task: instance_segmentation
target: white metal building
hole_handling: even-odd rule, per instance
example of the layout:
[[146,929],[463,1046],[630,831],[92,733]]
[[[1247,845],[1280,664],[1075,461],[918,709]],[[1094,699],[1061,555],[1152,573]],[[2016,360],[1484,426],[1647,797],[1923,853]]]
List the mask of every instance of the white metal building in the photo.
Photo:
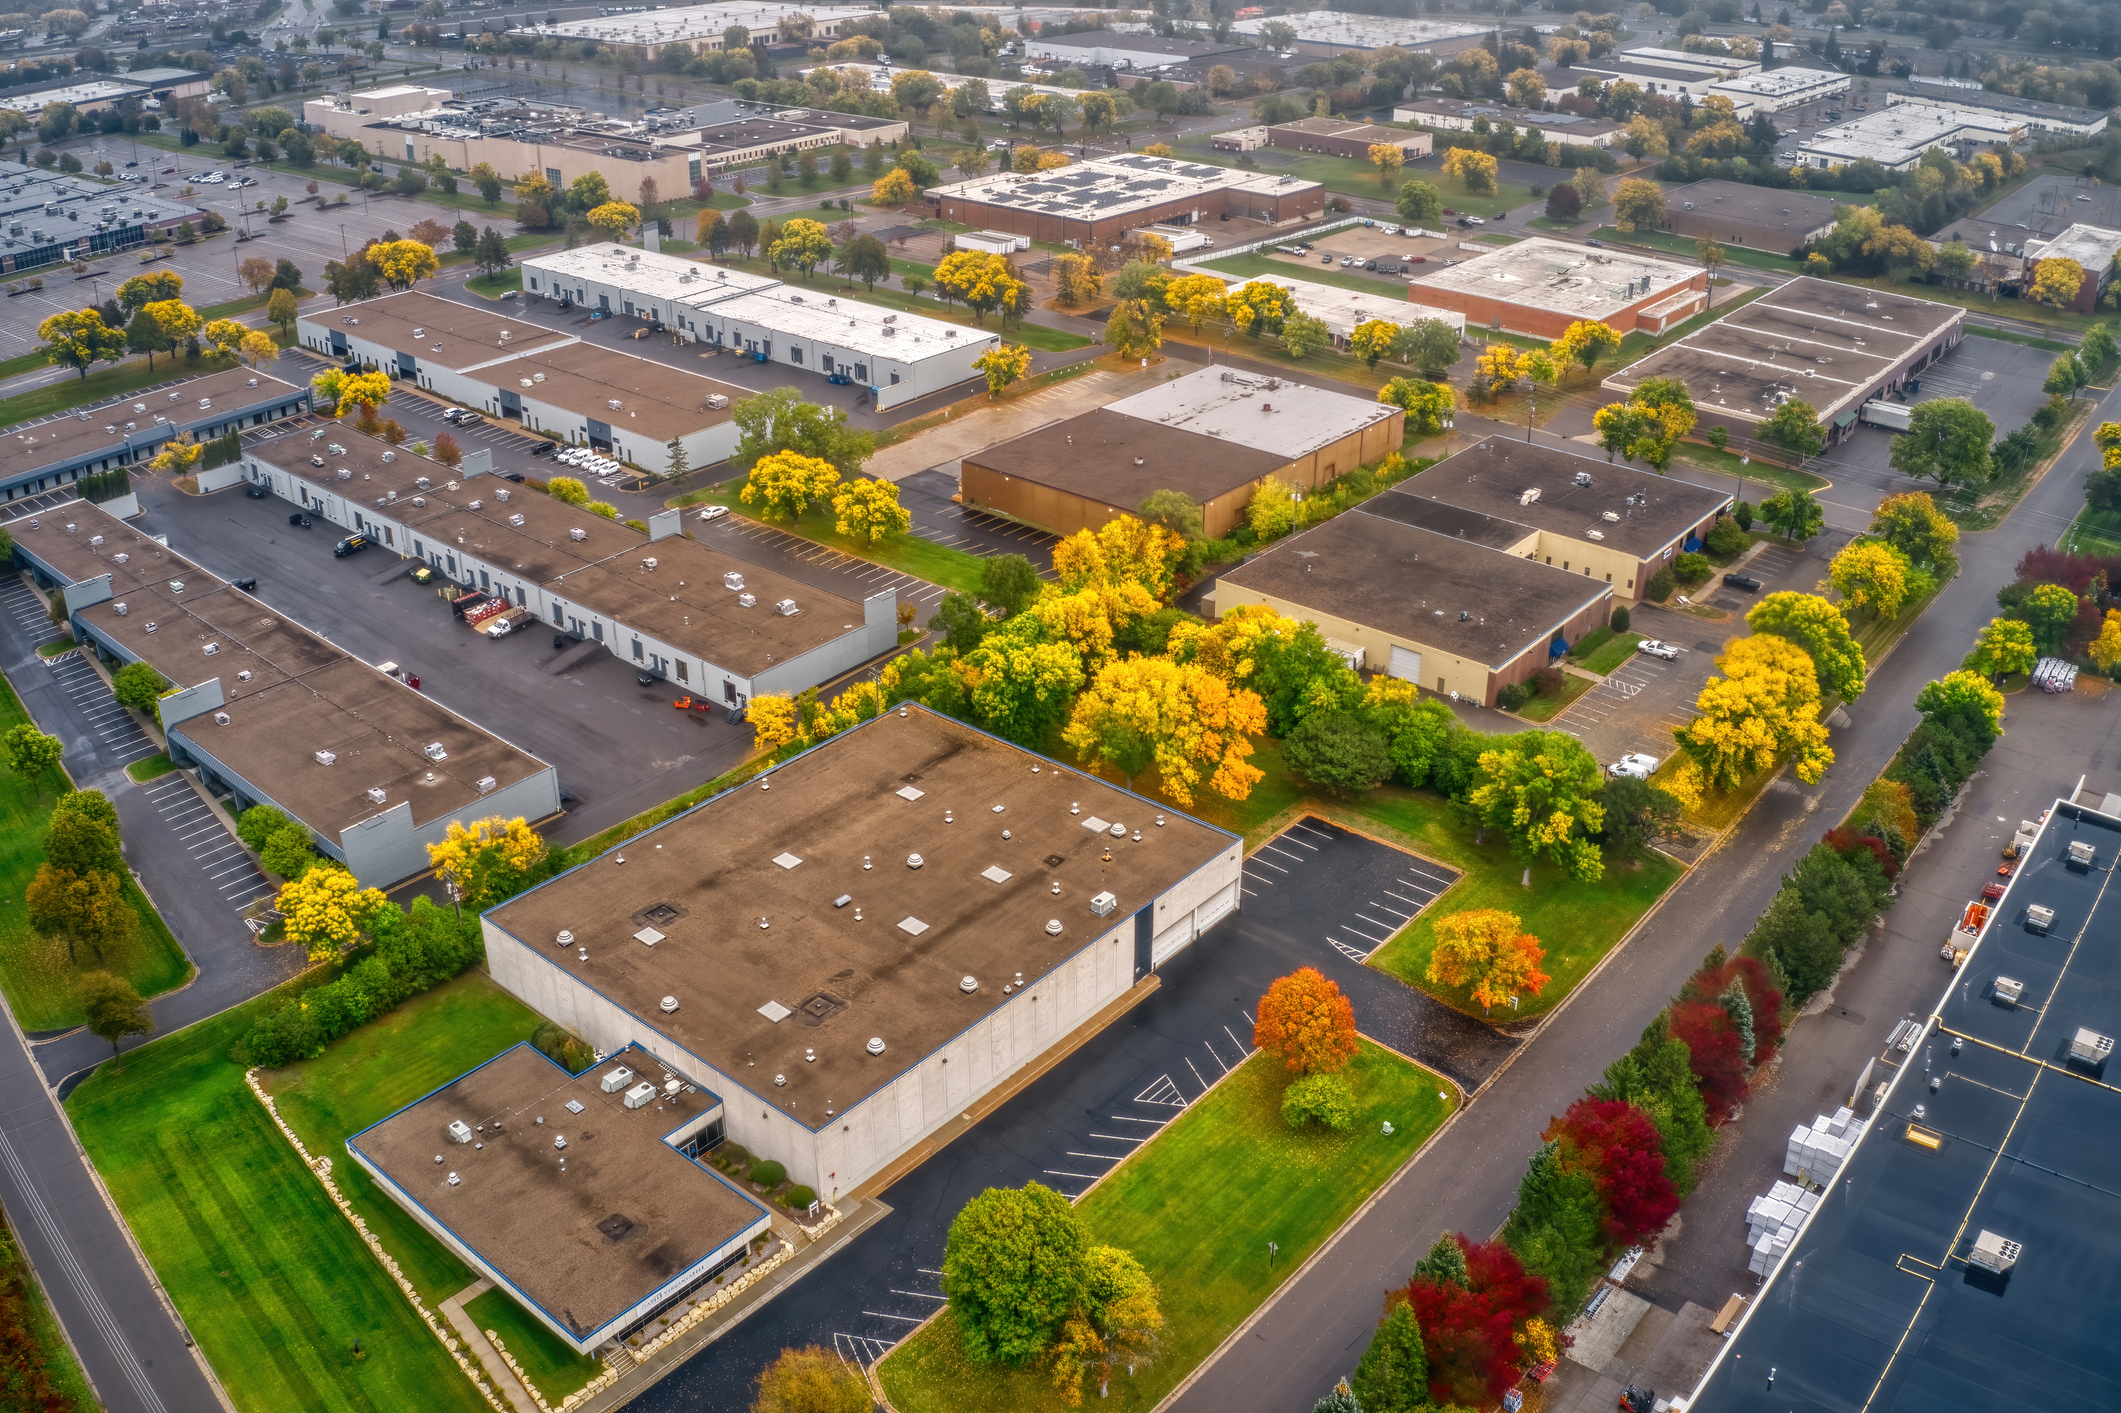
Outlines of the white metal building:
[[1902,104],[1872,111],[1802,138],[1796,150],[1796,165],[1826,168],[1868,159],[1893,172],[1912,170],[1927,150],[2014,141],[2023,127],[2009,116],[1992,112]]
[[1780,68],[1772,71],[1751,73],[1727,79],[1714,85],[1710,92],[1732,99],[1735,104],[1747,102],[1764,111],[1771,112],[1847,94],[1853,81],[1847,73],[1799,68]]

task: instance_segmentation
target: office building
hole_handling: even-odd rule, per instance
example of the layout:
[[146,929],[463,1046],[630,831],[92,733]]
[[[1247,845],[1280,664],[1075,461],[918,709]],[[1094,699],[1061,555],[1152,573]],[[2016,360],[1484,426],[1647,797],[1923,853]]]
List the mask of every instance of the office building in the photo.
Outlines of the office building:
[[1462,313],[1469,327],[1486,327],[1551,341],[1577,321],[1603,322],[1623,335],[1637,331],[1659,335],[1705,309],[1708,296],[1707,274],[1700,268],[1672,260],[1612,249],[1596,250],[1543,237],[1531,237],[1474,257],[1409,284],[1409,301]]
[[943,219],[1056,244],[1110,243],[1123,239],[1129,232],[1153,224],[1192,224],[1229,215],[1274,225],[1314,217],[1324,210],[1323,186],[1288,175],[1257,173],[1170,158],[1131,154],[1087,160],[1054,170],[1028,174],[1000,172],[929,190],[924,196],[934,213]]
[[1536,132],[1550,143],[1611,148],[1625,131],[1623,125],[1562,111],[1551,112],[1519,109],[1501,103],[1478,99],[1426,98],[1401,102],[1393,111],[1394,121],[1445,131],[1475,132],[1485,122],[1490,130],[1509,122],[1519,133]]
[[1721,179],[1708,179],[1665,189],[1666,229],[1688,238],[1711,238],[1728,245],[1737,245],[1786,256],[1798,248],[1821,239],[1832,231],[1838,218],[1832,197],[1794,189],[1777,189]]

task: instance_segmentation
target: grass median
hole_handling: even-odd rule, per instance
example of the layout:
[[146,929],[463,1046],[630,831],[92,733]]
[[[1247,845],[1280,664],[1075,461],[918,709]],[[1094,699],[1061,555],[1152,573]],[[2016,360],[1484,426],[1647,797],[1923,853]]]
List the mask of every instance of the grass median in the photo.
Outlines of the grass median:
[[[1290,1130],[1279,1114],[1286,1075],[1270,1057],[1256,1055],[1172,1122],[1084,1198],[1078,1208],[1094,1239],[1130,1250],[1158,1283],[1167,1324],[1161,1357],[1131,1378],[1116,1376],[1102,1408],[1151,1410],[1407,1162],[1461,1101],[1435,1074],[1366,1041],[1347,1072],[1357,1095],[1357,1117],[1346,1134]],[[956,1326],[947,1312],[909,1338],[877,1366],[879,1378],[899,1413],[1045,1413],[1065,1406],[1043,1369],[974,1365],[964,1357]],[[1270,1267],[1267,1242],[1280,1246]]]

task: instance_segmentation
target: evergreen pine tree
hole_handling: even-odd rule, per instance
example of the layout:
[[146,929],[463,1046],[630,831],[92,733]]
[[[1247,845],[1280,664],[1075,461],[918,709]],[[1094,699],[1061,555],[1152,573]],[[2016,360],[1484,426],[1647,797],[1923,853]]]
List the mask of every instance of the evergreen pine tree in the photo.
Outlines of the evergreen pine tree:
[[1403,1299],[1395,1301],[1356,1367],[1348,1400],[1365,1413],[1413,1413],[1428,1406],[1427,1366],[1421,1330],[1411,1307]]
[[1315,1404],[1312,1413],[1364,1413],[1363,1407],[1352,1391],[1347,1380],[1343,1379],[1324,1397]]
[[1741,1051],[1749,1067],[1755,1051],[1755,1038],[1753,1010],[1742,980],[1736,977],[1716,1000],[1730,1017],[1740,1039]]
[[1417,1265],[1412,1277],[1417,1280],[1426,1279],[1439,1284],[1454,1284],[1464,1288],[1469,1285],[1470,1277],[1464,1252],[1451,1233],[1446,1232],[1440,1235],[1426,1256]]

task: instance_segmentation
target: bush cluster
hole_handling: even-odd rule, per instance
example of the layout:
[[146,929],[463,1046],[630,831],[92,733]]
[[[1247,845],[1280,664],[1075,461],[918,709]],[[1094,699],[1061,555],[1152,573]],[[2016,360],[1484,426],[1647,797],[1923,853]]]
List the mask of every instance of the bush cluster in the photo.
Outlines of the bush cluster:
[[555,1022],[543,1019],[534,1029],[531,1039],[533,1047],[573,1074],[581,1074],[596,1062],[592,1047]]
[[246,810],[238,819],[236,831],[239,839],[254,851],[267,871],[289,880],[298,878],[322,860],[313,847],[309,830],[276,807],[261,805]]
[[409,998],[454,977],[485,957],[476,918],[458,919],[423,896],[408,911],[388,904],[370,920],[371,942],[348,955],[335,979],[296,992],[252,1028],[237,1047],[237,1062],[272,1067],[319,1055],[330,1043]]
[[1352,1090],[1346,1079],[1337,1074],[1318,1074],[1295,1079],[1284,1091],[1281,1106],[1282,1116],[1291,1128],[1300,1129],[1312,1121],[1333,1132],[1345,1132],[1352,1128],[1355,1120],[1355,1102]]

